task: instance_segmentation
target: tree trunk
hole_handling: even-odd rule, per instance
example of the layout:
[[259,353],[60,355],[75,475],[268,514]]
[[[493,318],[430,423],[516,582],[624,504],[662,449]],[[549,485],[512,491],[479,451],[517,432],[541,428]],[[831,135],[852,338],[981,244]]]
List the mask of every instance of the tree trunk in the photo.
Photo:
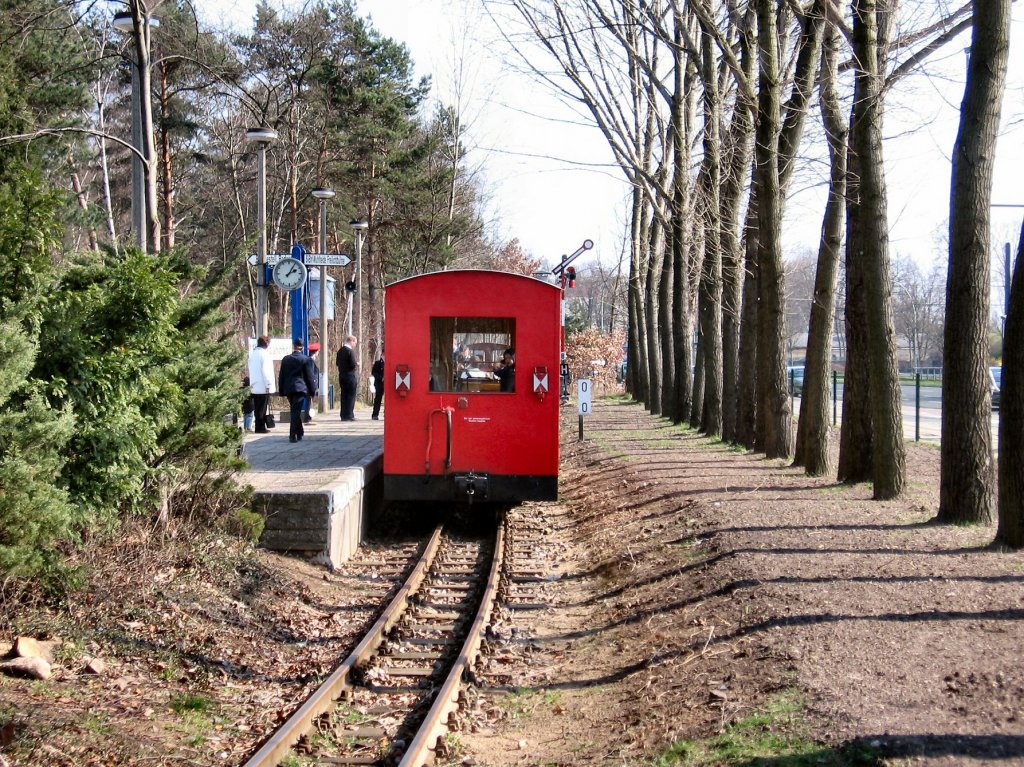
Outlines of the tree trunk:
[[1024,223],[1022,225],[1010,293],[1004,335],[1004,349],[1000,393],[999,462],[998,485],[998,525],[996,542],[1016,548],[1024,547]]
[[658,327],[661,362],[662,404],[661,413],[674,421],[677,414],[678,400],[675,382],[674,329],[672,325],[673,311],[673,271],[672,254],[666,242],[666,228],[659,220],[656,224],[658,248],[662,255],[660,261],[658,293]]
[[162,231],[164,250],[172,250],[175,244],[174,197],[175,191],[173,175],[173,157],[170,139],[169,90],[167,70],[166,66],[162,64],[159,68],[160,76],[160,112],[161,116],[160,131],[160,139],[161,153],[160,162],[163,193],[161,197],[163,214]]
[[642,242],[646,252],[647,264],[644,289],[644,320],[646,331],[648,369],[649,373],[649,395],[646,405],[651,413],[657,415],[662,413],[662,390],[660,353],[661,349],[657,320],[658,316],[658,286],[661,270],[661,256],[655,248],[656,242],[654,216],[648,217]]
[[779,171],[779,152],[781,83],[776,5],[772,0],[758,0],[759,42],[759,72],[757,137],[755,152],[757,169],[759,241],[758,259],[759,269],[758,287],[759,291],[757,371],[757,406],[762,415],[758,420],[761,430],[758,441],[767,458],[786,458],[790,453],[791,409],[786,380],[783,338],[783,320],[784,274],[781,243],[782,201]]
[[836,304],[836,284],[845,218],[847,127],[841,116],[837,88],[837,60],[840,41],[837,28],[829,22],[828,41],[824,56],[821,90],[821,108],[830,154],[831,165],[829,194],[824,217],[815,278],[814,295],[810,319],[802,395],[794,464],[804,466],[806,475],[823,476],[831,472],[829,453],[829,393],[832,339]]
[[643,266],[641,250],[643,212],[644,208],[642,191],[635,185],[633,189],[630,246],[631,252],[628,288],[629,318],[629,335],[627,373],[628,384],[635,400],[645,403],[648,401],[650,389],[646,352],[647,345],[644,321],[643,276]]
[[703,134],[705,195],[705,214],[702,218],[704,234],[704,254],[701,276],[700,316],[702,359],[704,374],[703,410],[700,425],[701,431],[710,436],[719,436],[722,431],[722,282],[721,227],[720,190],[721,181],[720,113],[721,109],[718,89],[715,42],[709,30],[703,29],[702,36],[704,130]]
[[686,20],[678,7],[673,13],[674,23],[675,61],[672,106],[672,150],[673,162],[671,234],[671,254],[673,265],[673,284],[675,293],[673,303],[674,348],[676,379],[676,411],[674,422],[681,423],[688,418],[693,402],[693,368],[691,307],[693,302],[689,284],[688,263],[687,225],[691,217],[691,204],[689,169],[690,130],[693,120],[696,70],[690,62],[683,44],[683,32]]
[[692,404],[693,394],[693,362],[691,348],[692,329],[690,315],[690,295],[687,274],[687,247],[685,238],[688,183],[684,173],[683,179],[675,183],[673,206],[671,248],[674,293],[673,302],[673,335],[676,377],[675,410],[674,422],[680,423],[687,418]]
[[885,181],[881,132],[883,99],[880,73],[876,0],[854,0],[853,48],[858,64],[855,77],[854,108],[850,134],[851,147],[858,158],[859,184],[855,217],[850,226],[857,229],[867,341],[866,355],[872,431],[874,438],[872,473],[874,499],[896,498],[902,491],[905,483],[905,456],[903,443],[902,416],[891,299],[891,279],[888,249],[887,198]]
[[701,422],[703,409],[705,381],[704,350],[702,339],[698,328],[698,339],[695,356],[695,368],[693,386],[693,397],[688,422],[697,428]]
[[857,11],[854,18],[854,49],[866,67],[857,71],[854,98],[864,107],[856,126],[851,125],[851,141],[861,159],[860,202],[862,213],[859,223],[864,230],[863,251],[865,274],[865,294],[868,322],[869,376],[873,433],[875,437],[873,464],[873,497],[880,500],[896,497],[902,493],[905,483],[905,455],[903,442],[902,413],[891,297],[892,284],[888,246],[887,198],[882,143],[882,118],[883,100],[879,62],[875,0],[855,0]]
[[[737,95],[730,127],[729,154],[722,192],[722,277],[723,285],[722,308],[723,390],[722,402],[723,412],[722,435],[724,441],[736,442],[738,437],[739,401],[739,351],[744,278],[740,214],[743,185],[751,168],[753,121],[753,106],[742,93]],[[753,22],[749,20],[740,33],[741,64],[751,83],[756,69],[756,56],[751,39]]]
[[749,200],[743,237],[744,249],[744,285],[742,295],[742,311],[738,355],[738,371],[743,371],[743,375],[738,375],[737,395],[737,418],[735,443],[753,450],[756,444],[757,420],[756,377],[753,372],[757,370],[757,347],[758,303],[756,282],[758,241],[757,204],[756,186],[753,186]]
[[785,106],[785,118],[779,137],[779,174],[783,205],[795,164],[796,157],[802,138],[811,100],[817,80],[826,13],[825,0],[815,0],[801,20],[802,28],[793,76],[793,87]]
[[691,234],[688,246],[690,254],[688,260],[689,280],[697,279],[694,287],[696,318],[694,329],[696,335],[694,347],[693,374],[693,394],[687,419],[688,424],[696,429],[700,429],[702,421],[704,402],[704,390],[706,379],[704,367],[704,340],[702,336],[701,321],[705,293],[702,289],[701,268],[704,256],[704,228],[702,224],[702,207],[703,193],[702,184],[698,183],[694,193],[694,210],[690,220]]
[[[847,161],[846,291],[844,330],[846,344],[839,460],[837,474],[839,481],[852,483],[869,481],[871,477],[873,442],[868,392],[866,311],[863,286],[864,280],[860,241],[861,231],[857,224],[859,212],[860,176],[859,162],[852,146],[848,146]],[[851,122],[857,107],[855,103],[851,110]]]
[[[994,465],[991,451],[989,374],[987,369],[990,290],[990,212],[993,169],[1009,49],[1010,0],[974,3],[972,41],[959,130],[953,154],[948,270],[945,315],[939,520],[960,523],[991,523],[993,516]],[[1004,343],[1004,352],[1014,347]]]
[[[88,212],[89,210],[88,200],[82,188],[80,178],[78,172],[73,172],[71,175],[72,188],[80,207],[83,211]],[[99,251],[99,244],[97,232],[94,226],[90,224],[88,230],[89,248],[94,251]]]

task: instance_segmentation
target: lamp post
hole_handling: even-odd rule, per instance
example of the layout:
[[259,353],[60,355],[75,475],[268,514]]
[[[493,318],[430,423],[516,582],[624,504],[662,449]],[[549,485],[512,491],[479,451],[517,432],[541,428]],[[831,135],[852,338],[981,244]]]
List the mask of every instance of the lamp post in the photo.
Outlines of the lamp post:
[[[1006,315],[1008,314],[1010,301],[1010,291],[1012,279],[1011,252],[1012,248],[1010,243],[1004,243],[1003,271],[1004,285],[1003,314],[1001,314],[1002,326],[1002,338],[1005,339],[1005,335]],[[1013,208],[1017,209],[1024,208],[1024,204],[1010,203],[1008,204],[991,204],[990,208]]]
[[356,266],[354,307],[355,317],[355,330],[354,334],[358,340],[357,347],[357,369],[361,377],[363,371],[362,362],[363,356],[362,352],[363,344],[361,329],[361,303],[362,287],[361,270],[361,254],[363,239],[369,223],[363,219],[354,219],[349,223],[354,233]]
[[[326,413],[328,408],[327,386],[328,376],[327,287],[327,269],[325,264],[321,264],[320,269],[319,313],[320,333],[319,365],[320,369],[319,408],[320,413]],[[335,196],[334,189],[323,187],[312,189],[312,195],[319,201],[320,230],[319,241],[319,251],[322,255],[327,253],[327,202]]]
[[[131,224],[135,241],[140,250],[145,252],[147,248],[147,229],[144,199],[144,183],[142,162],[143,144],[141,77],[140,67],[141,51],[135,45],[135,56],[130,58],[131,68],[131,118],[132,136],[131,145],[133,149],[131,171],[132,194],[131,201]],[[133,14],[129,10],[115,13],[112,22],[113,29],[126,34],[134,34],[135,26]],[[159,18],[152,16],[144,16],[142,45],[149,46],[149,30],[159,26]],[[144,58],[148,63],[148,55]]]
[[259,238],[257,244],[257,296],[256,319],[256,337],[267,335],[269,331],[268,314],[268,306],[269,300],[267,280],[266,204],[266,147],[277,139],[277,132],[267,127],[248,128],[245,138],[258,146],[258,188],[257,193]]

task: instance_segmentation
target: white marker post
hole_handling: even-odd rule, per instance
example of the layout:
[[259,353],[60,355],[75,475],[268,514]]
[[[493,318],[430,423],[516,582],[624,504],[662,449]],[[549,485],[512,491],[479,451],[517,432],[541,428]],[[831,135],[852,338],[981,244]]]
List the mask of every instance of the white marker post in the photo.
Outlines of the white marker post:
[[588,415],[591,411],[591,402],[592,382],[587,379],[579,379],[578,384],[579,425],[579,441],[583,441],[584,425],[584,416]]

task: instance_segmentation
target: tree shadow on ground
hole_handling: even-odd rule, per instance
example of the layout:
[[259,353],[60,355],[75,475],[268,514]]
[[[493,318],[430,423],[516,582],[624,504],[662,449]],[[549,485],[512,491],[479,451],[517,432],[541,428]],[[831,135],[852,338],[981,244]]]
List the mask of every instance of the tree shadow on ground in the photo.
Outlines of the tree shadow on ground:
[[881,767],[892,759],[945,758],[993,761],[1017,760],[1024,756],[1024,737],[1017,735],[948,735],[923,734],[898,736],[886,735],[866,736],[835,747],[823,748],[808,752],[770,757],[757,757],[731,762],[734,767],[808,767],[822,765],[837,767]]

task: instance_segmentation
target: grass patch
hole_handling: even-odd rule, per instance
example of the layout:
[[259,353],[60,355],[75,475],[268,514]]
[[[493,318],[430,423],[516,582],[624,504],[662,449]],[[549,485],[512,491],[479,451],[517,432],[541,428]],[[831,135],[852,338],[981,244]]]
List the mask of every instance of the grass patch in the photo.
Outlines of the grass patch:
[[369,714],[360,711],[346,703],[340,703],[335,708],[331,716],[333,724],[357,725],[375,720],[374,717]]
[[[618,430],[610,433],[602,432],[584,432],[585,438],[593,441],[606,453],[613,457],[629,461],[634,457],[623,452],[618,445],[625,441],[636,442],[646,449],[659,450],[678,448],[681,437],[696,435],[698,433],[695,429],[684,424],[674,424],[662,418],[657,428]],[[698,443],[718,444],[721,440],[707,439]]]
[[677,741],[651,763],[651,767],[725,767],[731,765],[757,767],[872,767],[881,764],[879,751],[870,747],[849,745],[833,748],[817,742],[812,736],[813,726],[805,716],[805,704],[798,691],[788,690],[773,697],[761,708],[749,716],[727,726],[723,733],[707,739]]
[[510,719],[518,719],[527,715],[532,712],[535,707],[536,703],[535,699],[537,695],[535,691],[524,688],[520,688],[505,696],[501,701],[501,705]]
[[458,760],[466,753],[466,748],[465,744],[462,740],[459,733],[449,731],[444,737],[445,749],[446,755],[449,759]]
[[212,716],[215,703],[204,697],[192,694],[180,694],[172,697],[169,702],[170,708],[182,717],[182,721],[172,727],[182,733],[184,740],[188,745],[196,747],[206,743],[209,733],[214,729],[217,718]]
[[175,658],[171,657],[168,661],[160,670],[159,675],[162,680],[169,682],[175,682],[179,675],[179,670]]
[[529,716],[541,706],[547,706],[557,711],[561,709],[563,701],[563,692],[556,690],[540,691],[524,688],[519,688],[514,692],[510,693],[503,697],[499,705],[503,708],[509,719],[515,720]]
[[173,696],[169,702],[170,708],[180,715],[184,715],[188,713],[206,713],[213,709],[213,702],[202,696],[187,693]]
[[101,714],[89,713],[82,721],[81,725],[84,730],[92,734],[102,736],[110,734],[113,728],[106,716]]
[[545,693],[543,700],[544,704],[551,706],[557,706],[562,704],[562,692],[557,690],[553,690]]
[[822,486],[816,489],[816,492],[827,495],[834,494],[842,494],[851,487],[844,483],[836,482],[832,484]]

